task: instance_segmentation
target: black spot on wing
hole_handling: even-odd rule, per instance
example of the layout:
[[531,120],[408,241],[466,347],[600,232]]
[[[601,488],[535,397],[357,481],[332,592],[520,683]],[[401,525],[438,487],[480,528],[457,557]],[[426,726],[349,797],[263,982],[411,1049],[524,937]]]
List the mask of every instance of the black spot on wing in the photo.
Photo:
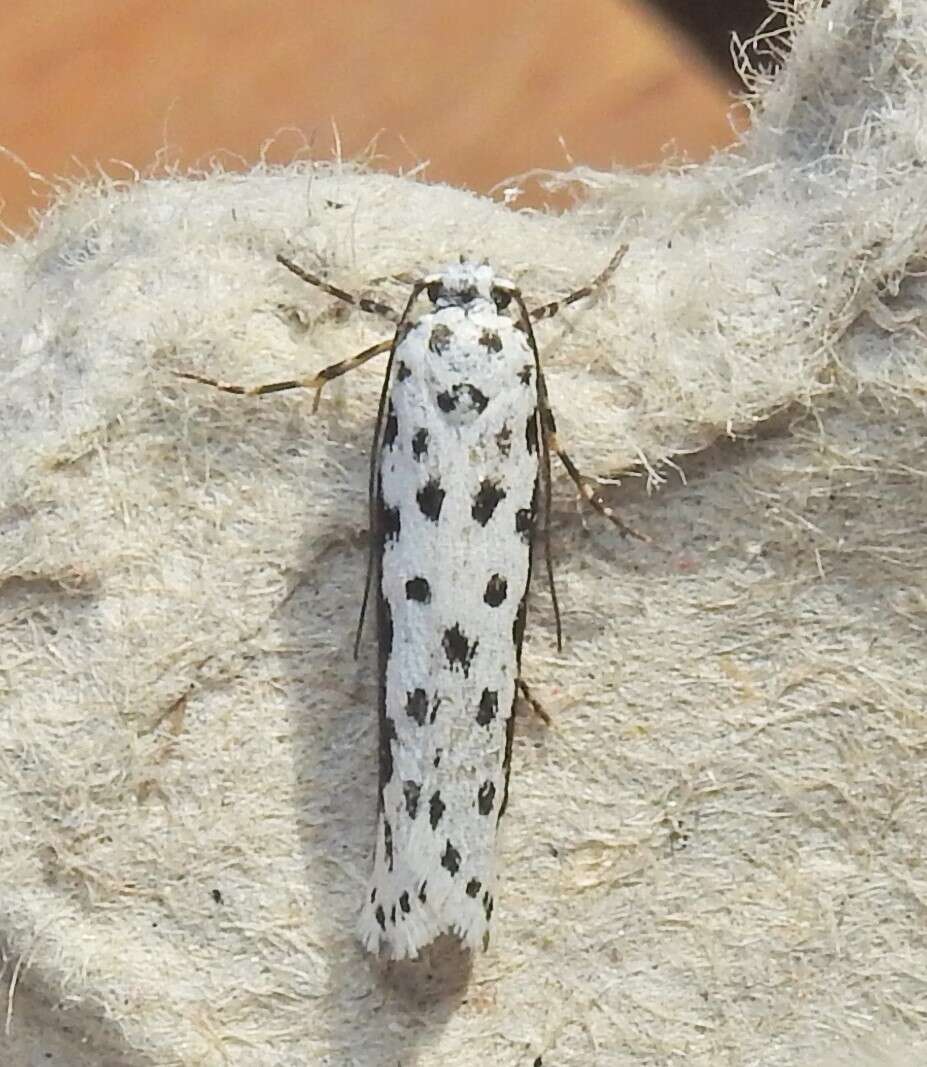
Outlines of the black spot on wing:
[[428,707],[428,700],[426,692],[423,688],[417,688],[411,692],[407,692],[406,709],[407,715],[420,726],[424,725]]
[[427,881],[424,881],[421,886],[417,895],[420,902],[424,904],[427,900],[426,888],[427,886]]
[[449,346],[453,336],[453,331],[446,325],[442,323],[438,323],[432,329],[429,339],[428,346],[431,351],[442,356]]
[[392,651],[394,632],[391,607],[388,600],[380,594],[380,611],[378,617],[378,637],[382,656],[388,661]]
[[400,908],[404,914],[408,914],[411,910],[411,905],[409,895],[407,891],[404,891],[399,898],[399,904]]
[[448,664],[452,668],[456,665],[460,666],[465,677],[468,677],[473,658],[478,645],[478,639],[470,641],[460,629],[459,625],[455,624],[452,628],[446,629],[442,642]]
[[418,815],[417,814],[421,788],[420,784],[412,780],[404,780],[403,787],[404,800],[407,813],[412,820]]
[[410,377],[412,372],[404,361],[399,361],[396,374],[398,382],[403,382]]
[[[504,789],[498,815],[499,820],[506,809],[508,800],[511,766],[511,761],[513,746],[515,717],[513,708],[510,708],[505,723],[506,734],[503,758]],[[520,645],[515,653],[520,662]]]
[[383,442],[383,446],[387,448],[392,448],[398,434],[398,420],[391,400],[390,402],[384,428]]
[[452,844],[449,839],[447,840],[446,847],[441,859],[441,864],[452,876],[456,874],[459,869],[460,863],[460,853]]
[[496,434],[495,438],[500,454],[504,457],[509,457],[511,449],[511,428],[506,422]]
[[480,525],[485,527],[491,518],[498,504],[505,499],[506,493],[497,482],[491,479],[483,479],[474,500],[471,510],[471,515]]
[[482,331],[479,340],[479,344],[486,348],[487,352],[501,352],[503,345],[502,339],[497,332],[487,328]]
[[470,384],[455,385],[451,392],[443,391],[437,395],[436,399],[439,409],[446,414],[453,412],[459,407],[465,410],[469,408],[475,409],[477,413],[482,414],[489,402],[488,397],[477,387]]
[[530,543],[531,535],[533,527],[533,511],[530,509],[518,509],[516,513],[515,530],[521,535],[522,539],[525,543]]
[[479,707],[476,718],[477,723],[482,726],[486,726],[494,720],[498,712],[498,693],[485,687],[482,694]]
[[376,920],[382,931],[385,932],[386,920],[385,913],[381,904],[376,909],[375,914]]
[[465,393],[471,405],[478,413],[482,413],[485,409],[489,401],[487,396],[480,390],[476,387],[471,385],[465,385],[460,387],[462,393]]
[[518,376],[522,384],[527,385],[530,383],[534,367],[530,364],[526,364],[520,369]]
[[465,890],[467,895],[474,899],[478,895],[482,886],[481,881],[475,878],[471,878],[468,882]]
[[523,642],[526,621],[527,605],[527,596],[524,596],[521,601],[513,623],[513,642],[520,661],[520,654]]
[[439,480],[431,479],[418,491],[416,499],[422,514],[434,522],[438,522],[446,492],[441,488]]
[[487,922],[491,919],[494,903],[492,896],[487,892],[484,893],[482,900],[485,915]]
[[413,455],[416,460],[420,460],[423,456],[427,454],[428,442],[428,430],[421,428],[417,430],[412,439],[412,449]]
[[393,839],[392,836],[392,829],[388,820],[384,818],[383,823],[384,850],[386,862],[389,870],[392,871],[394,866]]
[[433,699],[431,713],[429,719],[430,724],[434,724],[441,704],[442,698],[436,694]]
[[500,606],[505,600],[507,596],[507,580],[498,574],[493,574],[487,584],[483,597],[484,602],[489,606],[494,607]]
[[526,444],[529,454],[535,454],[538,450],[538,442],[537,419],[536,414],[534,411],[526,422],[526,427],[525,431],[526,439]]
[[422,603],[428,603],[431,599],[431,592],[429,582],[423,577],[416,577],[408,580],[405,585],[406,595],[407,600],[416,601]]
[[395,904],[391,906],[389,921],[391,925],[395,925],[396,921],[396,906]]
[[381,526],[384,540],[387,544],[392,541],[398,541],[400,535],[401,525],[401,520],[399,508],[381,505]]
[[429,819],[432,830],[436,829],[446,809],[446,806],[441,798],[440,791],[436,790],[432,795],[429,802]]
[[393,774],[393,765],[392,744],[397,738],[395,722],[386,714],[381,720],[379,757],[380,771],[380,785],[381,791],[391,781]]
[[478,809],[481,815],[489,815],[492,810],[496,789],[494,783],[487,780],[480,786],[477,796]]

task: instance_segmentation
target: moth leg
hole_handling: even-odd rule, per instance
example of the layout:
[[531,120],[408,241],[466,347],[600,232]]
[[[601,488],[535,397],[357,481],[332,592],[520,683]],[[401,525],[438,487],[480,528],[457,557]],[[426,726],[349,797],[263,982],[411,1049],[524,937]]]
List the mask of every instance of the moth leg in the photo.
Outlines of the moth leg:
[[628,249],[628,245],[622,245],[615,253],[607,266],[591,283],[577,290],[562,298],[536,308],[530,312],[530,319],[538,321],[555,316],[560,310],[580,300],[593,295],[604,287],[623,259]]
[[376,356],[389,351],[392,345],[392,339],[380,342],[347,359],[331,364],[309,378],[280,381],[248,387],[229,383],[187,372],[175,372],[178,377],[209,385],[220,390],[242,396],[260,396],[293,389],[313,389],[315,393],[312,409],[313,413],[317,411],[323,386],[328,382],[345,374],[361,366]]
[[277,254],[276,260],[304,281],[320,289],[327,294],[343,301],[363,311],[381,316],[391,322],[398,323],[400,317],[394,309],[385,303],[367,298],[357,297],[338,287],[332,285],[302,268],[281,254]]
[[520,676],[516,683],[518,691],[521,693],[522,698],[529,704],[533,711],[547,726],[551,725],[552,721],[550,716],[539,701],[533,696],[529,687]]
[[591,479],[581,473],[571,458],[561,445],[558,438],[555,419],[546,394],[546,384],[541,384],[539,390],[539,405],[543,433],[550,451],[557,455],[582,496],[593,508],[612,522],[623,534],[648,544],[654,544],[650,537],[625,524],[605,501]]

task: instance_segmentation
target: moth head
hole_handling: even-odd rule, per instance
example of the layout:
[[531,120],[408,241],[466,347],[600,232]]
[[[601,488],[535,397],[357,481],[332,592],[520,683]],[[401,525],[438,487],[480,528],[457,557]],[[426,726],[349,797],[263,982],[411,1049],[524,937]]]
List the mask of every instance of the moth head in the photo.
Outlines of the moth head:
[[469,309],[480,302],[488,303],[500,312],[509,306],[516,290],[512,282],[496,277],[489,264],[478,264],[462,259],[460,263],[450,265],[427,277],[424,282],[425,292],[435,309],[454,306]]

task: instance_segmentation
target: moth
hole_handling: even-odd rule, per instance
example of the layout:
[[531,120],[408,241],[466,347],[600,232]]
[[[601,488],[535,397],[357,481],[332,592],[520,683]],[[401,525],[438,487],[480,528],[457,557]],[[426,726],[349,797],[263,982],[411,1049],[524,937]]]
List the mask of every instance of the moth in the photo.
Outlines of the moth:
[[535,543],[543,523],[546,569],[553,599],[558,647],[563,643],[547,535],[551,505],[551,453],[556,453],[584,499],[629,535],[650,540],[624,525],[560,445],[532,324],[602,289],[627,251],[623,246],[593,282],[561,299],[529,310],[519,289],[488,266],[463,259],[413,283],[402,313],[377,300],[356,298],[279,255],[281,265],[331,296],[395,323],[393,336],[308,378],[246,387],[186,373],[181,376],[236,394],[258,396],[296,388],[315,389],[314,411],[324,384],[388,352],[375,427],[369,467],[370,552],[355,657],[371,590],[375,599],[379,649],[379,795],[373,871],[359,919],[359,938],[368,950],[395,959],[414,958],[441,934],[451,934],[469,949],[487,946],[494,903],[497,825],[507,806],[516,697],[520,693],[542,713],[521,676],[521,656]]

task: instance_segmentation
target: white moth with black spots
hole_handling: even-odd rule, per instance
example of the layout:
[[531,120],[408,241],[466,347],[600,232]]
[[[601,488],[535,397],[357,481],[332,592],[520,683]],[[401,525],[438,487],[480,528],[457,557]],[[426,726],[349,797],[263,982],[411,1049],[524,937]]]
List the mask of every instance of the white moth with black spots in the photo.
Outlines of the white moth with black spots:
[[[556,451],[585,499],[626,533],[642,537],[620,521],[559,445],[532,325],[602,287],[624,255],[622,248],[591,285],[530,312],[513,283],[496,277],[491,267],[462,260],[414,284],[402,316],[378,301],[357,299],[278,256],[285,267],[329,294],[398,323],[393,337],[312,377],[247,388],[193,375],[184,376],[237,394],[258,395],[304,386],[319,391],[326,382],[389,351],[370,465],[371,554],[361,624],[372,584],[376,596],[379,645],[379,802],[373,872],[359,920],[359,937],[367,949],[397,959],[415,957],[441,934],[455,935],[468,949],[487,945],[496,883],[496,831],[507,803],[515,702],[519,689],[532,700],[519,673],[535,533],[550,514],[550,454]],[[545,535],[546,564],[553,591],[548,539]],[[559,612],[554,598],[559,646]],[[419,300],[427,309],[414,315]]]

